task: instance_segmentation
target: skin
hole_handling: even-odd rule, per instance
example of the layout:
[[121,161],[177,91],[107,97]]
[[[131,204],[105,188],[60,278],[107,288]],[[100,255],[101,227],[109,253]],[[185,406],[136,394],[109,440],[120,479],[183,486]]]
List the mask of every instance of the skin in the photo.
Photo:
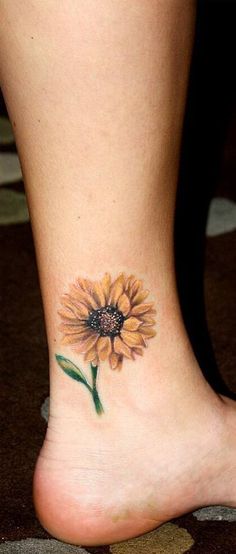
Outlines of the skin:
[[[178,162],[188,75],[194,31],[195,6],[191,0],[111,0],[66,0],[41,2],[37,0],[0,0],[1,31],[0,38],[0,81],[14,129],[23,171],[32,222],[44,306],[50,363],[50,418],[46,438],[37,463],[34,481],[35,506],[42,524],[56,537],[75,544],[92,544],[107,543],[135,536],[187,511],[208,504],[236,505],[236,425],[235,404],[216,395],[205,381],[195,359],[182,321],[176,289],[173,253],[173,228]],[[92,409],[89,392],[62,372],[55,361],[56,351],[69,359],[73,355],[70,347],[61,346],[58,310],[63,292],[79,276],[96,280],[101,278],[106,270],[115,278],[121,271],[143,278],[157,309],[157,336],[152,338],[143,358],[125,361],[121,372],[112,371],[104,361],[99,375],[98,386],[106,411],[99,419]],[[82,355],[72,359],[84,368]]]

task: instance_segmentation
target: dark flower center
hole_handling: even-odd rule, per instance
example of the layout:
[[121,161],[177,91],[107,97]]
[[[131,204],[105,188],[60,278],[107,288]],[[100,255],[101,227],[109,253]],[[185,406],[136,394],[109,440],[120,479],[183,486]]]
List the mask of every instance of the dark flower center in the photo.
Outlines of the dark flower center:
[[107,306],[100,308],[96,310],[92,310],[89,314],[88,320],[87,321],[87,325],[92,329],[100,333],[101,336],[109,336],[113,337],[119,334],[121,329],[123,325],[124,319],[125,319],[121,311],[120,311],[115,307],[111,305],[107,305]]

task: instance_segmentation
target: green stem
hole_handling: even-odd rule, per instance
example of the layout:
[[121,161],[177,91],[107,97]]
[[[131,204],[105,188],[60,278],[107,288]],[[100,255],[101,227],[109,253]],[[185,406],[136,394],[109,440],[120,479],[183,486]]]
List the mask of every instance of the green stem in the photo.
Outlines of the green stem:
[[96,382],[98,370],[98,366],[96,365],[95,367],[92,363],[90,364],[92,376],[92,384],[93,388],[97,389],[96,388]]
[[96,388],[94,388],[92,392],[93,399],[95,407],[97,414],[101,415],[103,412],[104,414],[104,410],[101,402]]
[[91,391],[93,398],[94,403],[97,414],[101,415],[100,414],[104,413],[104,410],[97,391],[96,384],[98,370],[98,366],[94,366],[92,363],[90,364],[92,376],[92,385],[93,387]]

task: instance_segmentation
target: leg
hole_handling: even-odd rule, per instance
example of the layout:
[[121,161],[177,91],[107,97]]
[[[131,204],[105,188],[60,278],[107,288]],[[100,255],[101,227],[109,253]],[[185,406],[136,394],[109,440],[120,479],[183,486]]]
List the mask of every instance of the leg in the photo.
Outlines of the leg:
[[[45,312],[50,358],[51,398],[49,427],[36,469],[34,487],[36,508],[43,525],[54,535],[69,542],[89,544],[116,541],[150,530],[165,521],[199,506],[215,503],[233,504],[232,482],[235,441],[229,447],[235,426],[234,405],[227,406],[207,385],[194,357],[182,322],[176,290],[173,257],[173,225],[179,149],[194,22],[194,5],[188,0],[132,0],[125,2],[67,0],[39,3],[35,0],[20,2],[2,0],[0,5],[3,24],[1,39],[1,82],[15,131],[24,174],[34,233]],[[140,296],[130,318],[130,302],[135,305],[134,290],[138,283],[122,277],[112,291],[104,296],[107,280],[103,280],[103,289],[81,280],[76,290],[69,288],[79,277],[99,281],[107,271],[113,280],[121,273],[141,277],[150,293],[151,306],[140,308]],[[99,365],[97,389],[105,413],[96,414],[93,391],[77,380],[79,372],[61,357],[68,359],[81,368],[91,383],[89,361]],[[115,324],[108,311],[97,312],[98,306],[112,306]],[[156,337],[153,336],[153,304],[157,310]],[[226,466],[227,478],[221,479]],[[61,355],[58,363],[54,354]]]

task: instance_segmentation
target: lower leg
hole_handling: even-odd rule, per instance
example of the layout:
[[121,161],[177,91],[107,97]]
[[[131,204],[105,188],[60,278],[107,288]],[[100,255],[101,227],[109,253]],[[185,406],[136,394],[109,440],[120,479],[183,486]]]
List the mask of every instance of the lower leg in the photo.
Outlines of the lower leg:
[[[218,486],[218,477],[225,469],[226,459],[222,454],[223,435],[227,421],[234,421],[234,405],[226,410],[224,403],[207,385],[195,360],[182,322],[176,290],[173,257],[173,222],[179,149],[194,22],[193,2],[181,0],[115,2],[73,1],[51,2],[44,5],[25,0],[20,6],[6,1],[1,3],[3,26],[1,41],[1,82],[15,131],[24,174],[36,246],[45,312],[50,358],[50,418],[46,439],[39,458],[35,478],[35,498],[37,511],[42,522],[54,535],[71,542],[108,542],[136,535],[197,506],[212,503],[233,503],[230,482]],[[146,327],[144,314],[134,310],[132,324],[138,326],[138,333],[122,335],[125,321],[116,322],[119,341],[109,335],[112,352],[107,351],[107,341],[100,342],[104,347],[81,349],[81,334],[89,341],[92,333],[88,314],[84,315],[86,330],[81,323],[81,311],[87,308],[83,293],[92,292],[93,325],[101,325],[96,308],[103,293],[92,285],[75,291],[69,287],[79,278],[100,281],[106,271],[114,279],[121,273],[142,278],[156,311],[156,337],[152,336],[153,315],[147,312]],[[89,361],[100,365],[97,388],[105,412],[98,415],[93,407],[91,390],[62,371],[54,355],[59,354],[81,368],[89,381]],[[119,286],[125,297],[117,307],[114,295],[102,303],[116,308],[115,316],[127,313],[127,300],[132,296],[125,277]],[[228,447],[229,477],[232,481],[232,447]],[[122,360],[122,370],[111,371],[111,366],[118,368]],[[102,337],[107,338],[103,321]]]

